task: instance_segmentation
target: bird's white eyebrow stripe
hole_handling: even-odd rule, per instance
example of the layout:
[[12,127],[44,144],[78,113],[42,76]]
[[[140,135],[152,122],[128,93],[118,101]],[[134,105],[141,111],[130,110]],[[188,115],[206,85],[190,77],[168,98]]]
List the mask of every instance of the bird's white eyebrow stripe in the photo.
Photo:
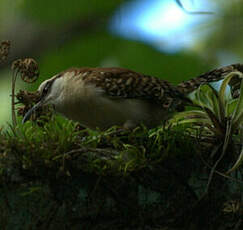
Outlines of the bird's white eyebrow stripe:
[[54,80],[61,77],[63,74],[61,73],[57,74],[59,75],[55,75],[57,76],[52,79]]

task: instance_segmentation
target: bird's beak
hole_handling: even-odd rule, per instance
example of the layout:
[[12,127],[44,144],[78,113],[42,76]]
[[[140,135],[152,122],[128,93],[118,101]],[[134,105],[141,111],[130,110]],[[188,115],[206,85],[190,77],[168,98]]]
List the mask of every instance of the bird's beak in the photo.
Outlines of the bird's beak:
[[41,100],[30,109],[28,111],[25,115],[22,121],[22,125],[23,124],[30,119],[31,116],[34,111],[35,111],[44,104],[44,100]]

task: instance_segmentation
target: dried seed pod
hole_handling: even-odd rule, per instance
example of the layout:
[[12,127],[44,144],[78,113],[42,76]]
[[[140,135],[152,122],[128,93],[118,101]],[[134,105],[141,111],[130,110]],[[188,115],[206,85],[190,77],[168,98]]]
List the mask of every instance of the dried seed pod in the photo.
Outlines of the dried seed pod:
[[26,107],[24,106],[20,106],[22,107],[18,107],[17,114],[20,116],[24,116],[26,112]]
[[18,70],[21,69],[22,63],[22,59],[18,59],[14,61],[13,62],[11,66],[11,69],[14,70],[20,71]]
[[39,70],[37,62],[33,59],[32,58],[28,58],[23,60],[23,69],[21,73],[21,77],[23,81],[30,83],[36,81],[39,76]]
[[10,41],[6,40],[7,41],[2,41],[0,44],[0,62],[4,62],[6,60],[9,53],[10,47]]
[[[17,100],[18,100],[16,104],[23,104],[23,106],[19,106],[17,110],[19,112],[17,112],[19,116],[24,116],[29,110],[32,106],[40,100],[40,93],[37,91],[33,92],[29,92],[24,90],[20,90],[17,94],[16,96]],[[34,111],[36,112],[32,114],[31,119],[33,121],[37,121],[37,124],[41,126],[44,124],[42,123],[48,122],[51,118],[53,114],[53,110],[52,107],[48,106],[44,106]]]
[[37,79],[39,75],[39,70],[37,62],[34,59],[30,58],[27,58],[23,59],[18,59],[12,63],[12,65],[11,69],[16,71],[21,74],[21,76],[22,80],[28,83],[32,83],[37,80]]
[[39,96],[38,92],[29,92],[24,90],[20,90],[17,94],[16,96],[17,100],[18,100],[16,104],[22,104],[25,106],[18,107],[18,115],[23,116],[33,105],[35,103],[39,100]]
[[29,92],[24,90],[20,90],[17,94],[16,97],[18,101],[17,103],[21,103],[27,106],[29,105],[31,106],[35,103],[37,103],[40,99],[40,93],[37,91],[33,92]]

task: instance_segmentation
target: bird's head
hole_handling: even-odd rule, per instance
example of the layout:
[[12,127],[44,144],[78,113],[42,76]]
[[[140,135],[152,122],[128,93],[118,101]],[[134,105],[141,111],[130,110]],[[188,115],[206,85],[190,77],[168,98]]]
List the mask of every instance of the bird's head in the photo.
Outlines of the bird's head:
[[22,123],[24,123],[28,120],[30,119],[32,113],[38,109],[40,107],[44,105],[53,104],[54,106],[57,102],[59,97],[62,93],[63,83],[62,79],[60,75],[55,75],[55,76],[41,83],[38,89],[38,91],[40,95],[40,99],[25,115],[22,121]]

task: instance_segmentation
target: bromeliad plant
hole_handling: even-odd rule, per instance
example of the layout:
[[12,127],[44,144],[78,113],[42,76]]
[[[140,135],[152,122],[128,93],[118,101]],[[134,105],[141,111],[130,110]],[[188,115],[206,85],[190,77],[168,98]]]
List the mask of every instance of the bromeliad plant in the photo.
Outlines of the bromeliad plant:
[[[241,152],[238,157],[232,168],[227,171],[227,174],[232,172],[240,167],[243,162],[243,110],[243,74],[237,71],[236,72],[232,72],[226,75],[218,91],[210,85],[203,85],[199,87],[199,89],[189,96],[193,103],[196,109],[179,113],[173,118],[172,122],[181,124],[186,123],[191,124],[193,128],[196,128],[196,130],[201,130],[201,136],[209,138],[213,138],[217,140],[217,146],[215,146],[216,150],[222,147],[222,153],[218,162],[222,159],[229,145],[235,140],[241,147]],[[240,93],[238,98],[233,98],[231,94],[227,91],[228,86],[233,78],[237,77],[241,80]]]

